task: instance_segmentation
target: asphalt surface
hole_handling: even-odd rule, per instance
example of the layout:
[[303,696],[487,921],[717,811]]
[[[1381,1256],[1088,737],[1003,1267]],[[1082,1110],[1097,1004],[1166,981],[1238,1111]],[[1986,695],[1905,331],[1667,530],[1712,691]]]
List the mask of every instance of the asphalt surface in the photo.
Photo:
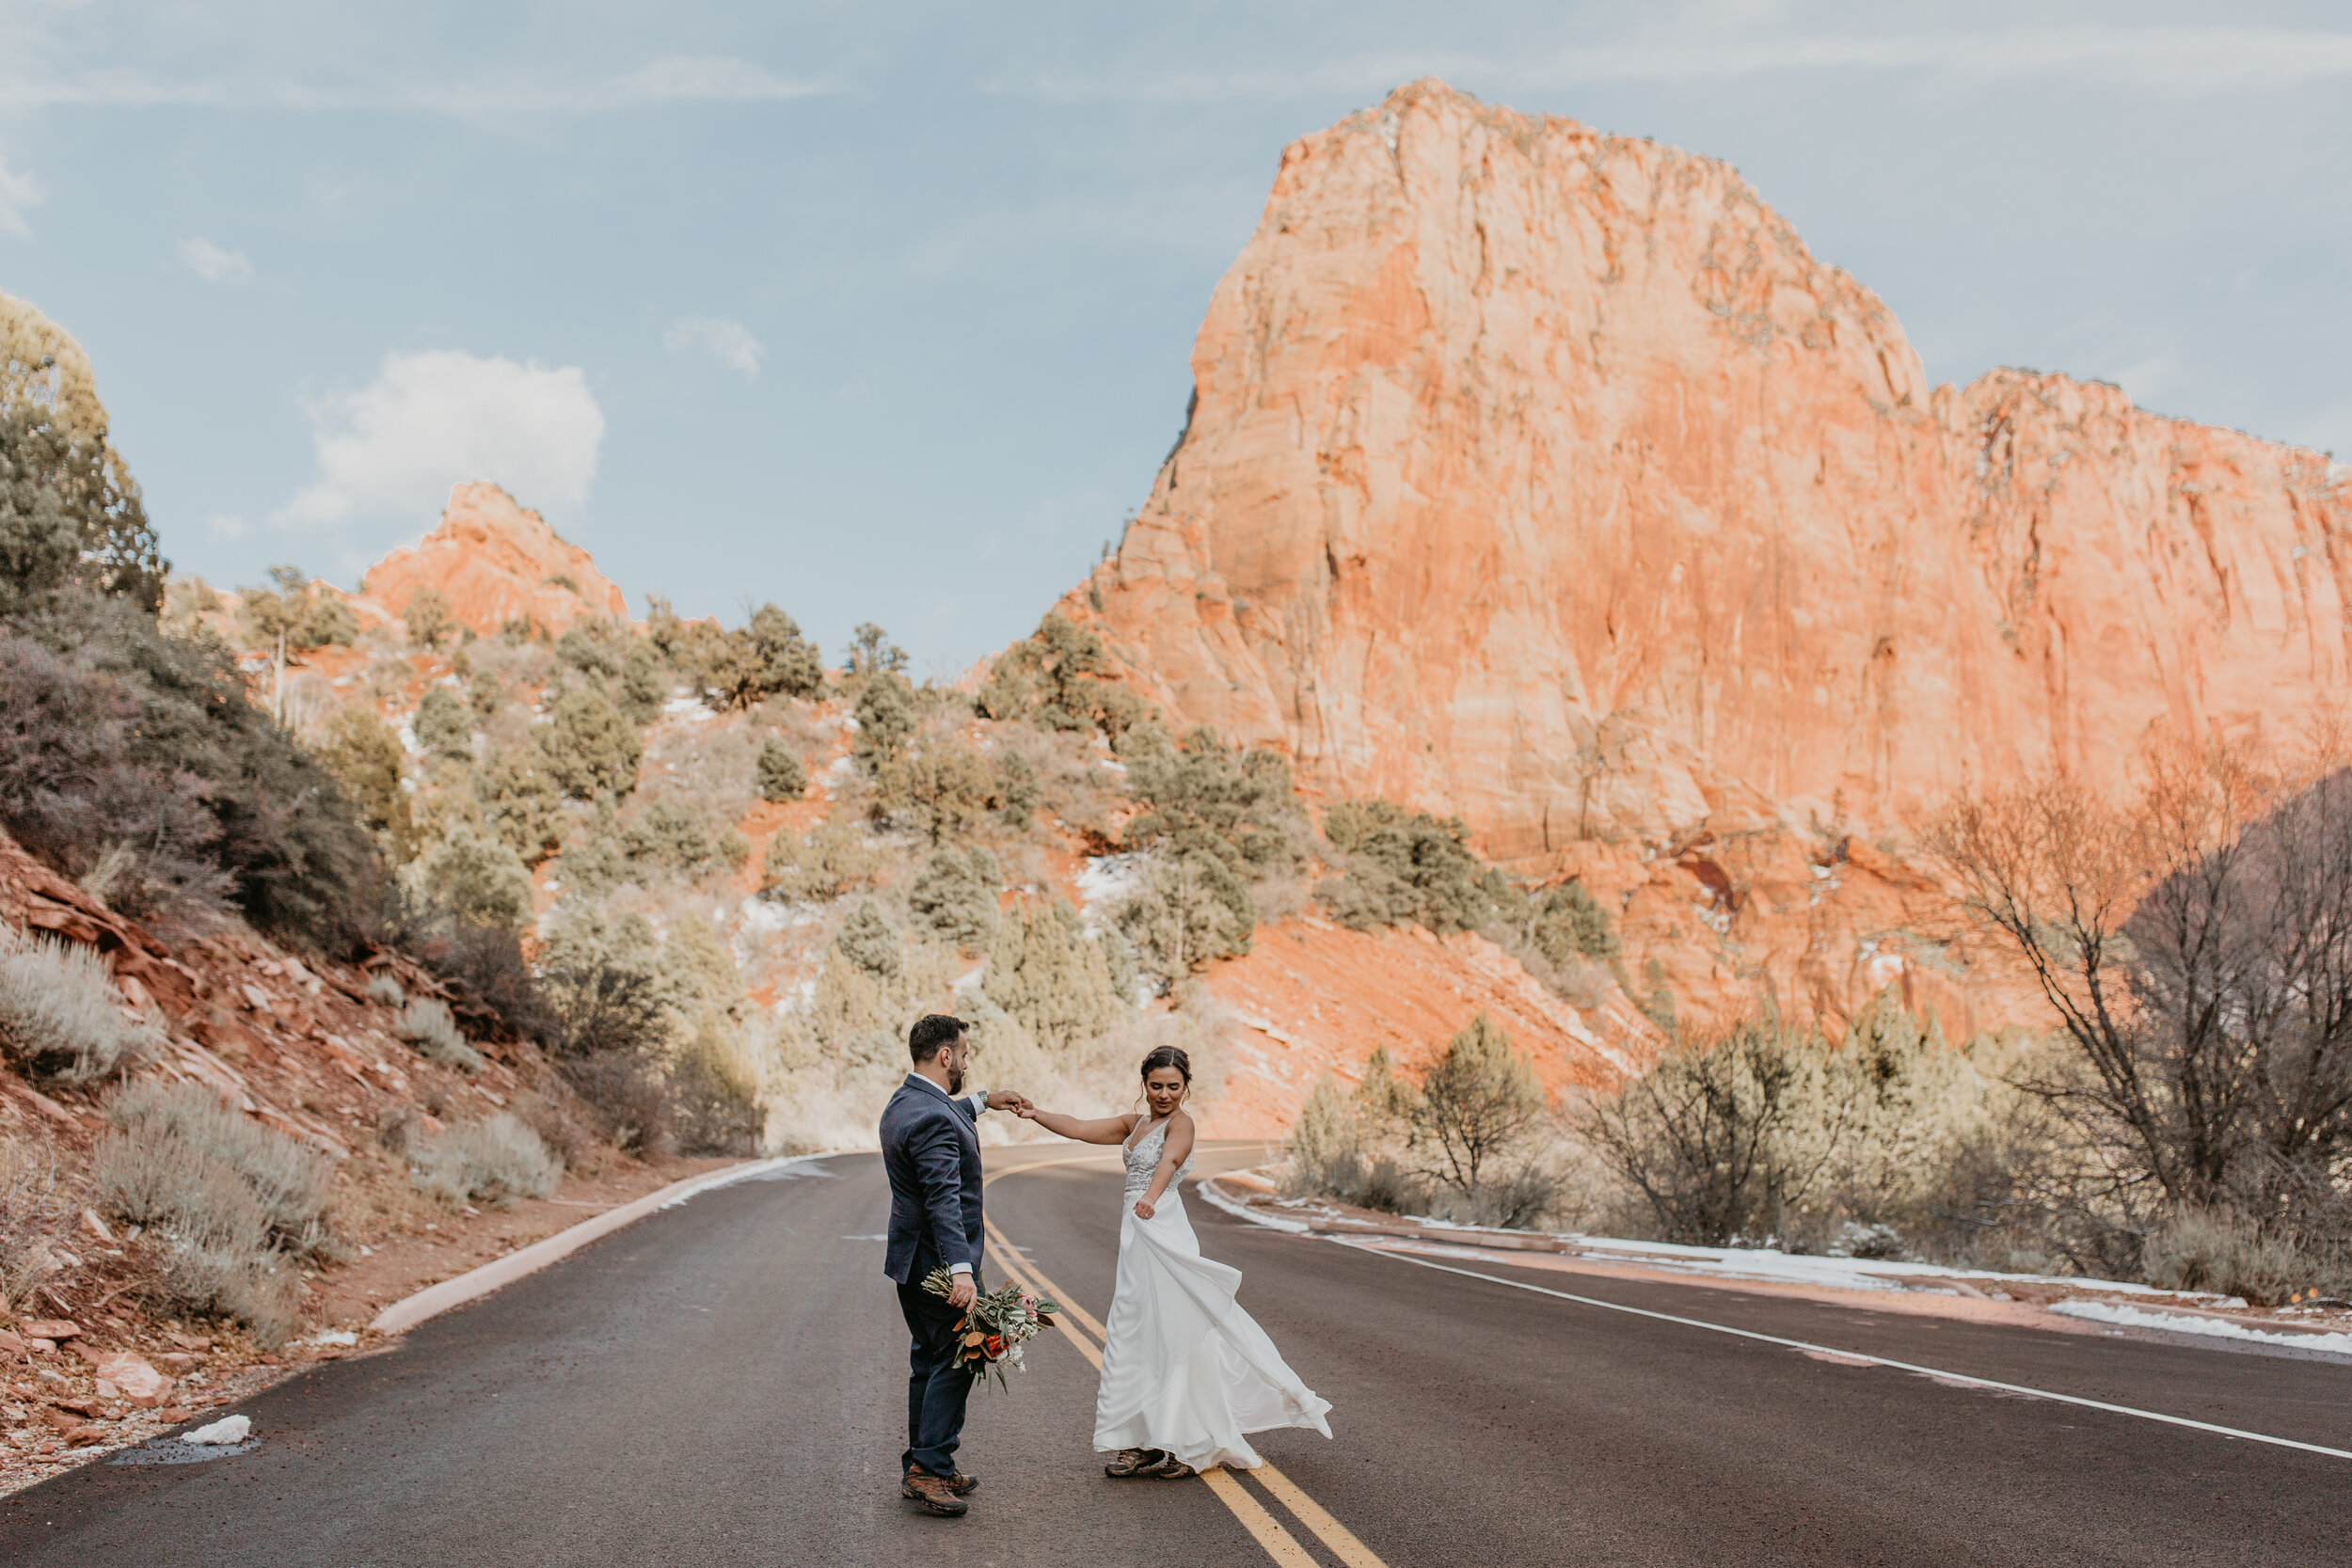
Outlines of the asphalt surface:
[[[1094,1370],[1059,1335],[1041,1338],[1009,1394],[976,1390],[961,1461],[983,1483],[964,1520],[924,1518],[897,1497],[906,1339],[879,1262],[886,1197],[877,1159],[845,1155],[792,1180],[742,1182],[654,1216],[488,1299],[424,1324],[389,1351],[319,1367],[245,1404],[260,1441],[248,1451],[202,1465],[94,1465],[0,1502],[0,1560],[14,1564],[1257,1564],[1274,1560],[1204,1483],[1107,1481],[1089,1449]],[[1243,1300],[1310,1384],[1333,1402],[1334,1438],[1280,1431],[1261,1445],[1285,1475],[1386,1564],[2160,1564],[2337,1562],[2352,1558],[2352,1463],[2026,1397],[2001,1395],[1554,1299],[1240,1223],[1188,1198],[1204,1250],[1245,1270]],[[2352,1365],[1912,1317],[1725,1291],[1470,1264],[1553,1290],[2328,1446],[2352,1449]],[[1111,1297],[1119,1180],[1109,1154],[1013,1170],[1067,1149],[991,1151],[990,1218],[1059,1287],[1099,1318]],[[1325,1565],[1343,1561],[1252,1480],[1244,1486]]]

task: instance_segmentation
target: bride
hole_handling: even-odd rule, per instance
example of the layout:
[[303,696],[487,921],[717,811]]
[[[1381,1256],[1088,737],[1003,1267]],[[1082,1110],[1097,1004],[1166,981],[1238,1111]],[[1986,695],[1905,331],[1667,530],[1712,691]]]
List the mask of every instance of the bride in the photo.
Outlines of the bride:
[[1192,1082],[1187,1055],[1179,1048],[1163,1045],[1146,1055],[1140,1067],[1147,1112],[1089,1120],[1026,1106],[1018,1114],[1068,1139],[1122,1146],[1126,1175],[1114,1299],[1108,1315],[1093,1446],[1117,1454],[1105,1467],[1108,1476],[1177,1478],[1219,1465],[1252,1469],[1262,1463],[1244,1434],[1293,1425],[1330,1434],[1325,1417],[1329,1407],[1288,1368],[1266,1335],[1234,1300],[1240,1271],[1201,1257],[1177,1185],[1190,1169],[1196,1129],[1182,1107]]

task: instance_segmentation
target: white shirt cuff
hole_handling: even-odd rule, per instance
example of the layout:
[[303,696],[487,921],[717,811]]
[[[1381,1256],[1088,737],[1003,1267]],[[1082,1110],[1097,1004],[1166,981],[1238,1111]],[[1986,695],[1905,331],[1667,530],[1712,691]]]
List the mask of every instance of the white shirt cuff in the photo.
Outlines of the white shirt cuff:
[[968,1275],[973,1272],[971,1264],[964,1262],[957,1262],[949,1265],[950,1275]]

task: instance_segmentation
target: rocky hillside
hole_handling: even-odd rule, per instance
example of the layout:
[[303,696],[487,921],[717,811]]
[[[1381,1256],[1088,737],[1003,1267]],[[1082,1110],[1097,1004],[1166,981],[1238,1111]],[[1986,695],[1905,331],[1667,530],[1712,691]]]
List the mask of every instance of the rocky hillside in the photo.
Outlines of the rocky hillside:
[[1738,1006],[1767,983],[1787,1002],[1841,1019],[1891,975],[1906,974],[1960,1037],[2008,1009],[2001,987],[1969,979],[1914,929],[1899,860],[1905,822],[1955,785],[2055,765],[2111,783],[2153,733],[2244,732],[2326,709],[2352,665],[2352,471],[2319,455],[2139,411],[2117,388],[2016,370],[1931,388],[1891,311],[1855,279],[1823,263],[1729,166],[1667,147],[1489,106],[1428,80],[1286,150],[1258,231],[1215,293],[1191,359],[1196,391],[1185,432],[1117,551],[1062,607],[1104,632],[1135,687],[1166,711],[1294,757],[1303,784],[1328,798],[1381,796],[1463,817],[1486,853],[1532,874],[1586,876],[1624,904],[1632,960],[1702,1006]]

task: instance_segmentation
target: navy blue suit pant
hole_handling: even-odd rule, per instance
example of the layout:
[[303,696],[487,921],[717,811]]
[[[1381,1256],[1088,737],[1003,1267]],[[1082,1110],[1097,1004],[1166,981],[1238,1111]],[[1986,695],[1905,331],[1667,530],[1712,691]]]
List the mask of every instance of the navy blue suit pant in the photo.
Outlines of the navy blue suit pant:
[[954,1459],[974,1377],[955,1363],[962,1314],[913,1281],[896,1286],[902,1312],[912,1336],[908,1402],[908,1447],[902,1457],[902,1469],[918,1469],[944,1478],[956,1474]]

